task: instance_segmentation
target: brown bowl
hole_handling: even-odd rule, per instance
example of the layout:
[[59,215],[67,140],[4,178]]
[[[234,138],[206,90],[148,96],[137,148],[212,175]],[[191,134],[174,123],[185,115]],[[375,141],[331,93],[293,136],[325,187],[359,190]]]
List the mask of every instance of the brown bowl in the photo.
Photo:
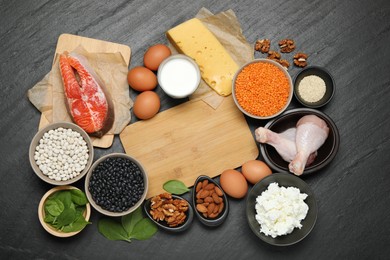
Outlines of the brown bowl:
[[[53,123],[49,125],[38,131],[31,141],[29,149],[29,156],[30,164],[37,176],[44,181],[50,184],[55,185],[68,185],[73,183],[83,178],[88,171],[93,162],[94,152],[92,143],[87,133],[81,128],[75,124],[67,122],[59,122],[57,123]],[[62,181],[57,181],[50,178],[42,172],[34,158],[35,150],[44,134],[51,130],[61,128],[59,127],[70,129],[77,132],[82,136],[86,143],[88,148],[89,156],[85,168],[81,171],[79,175],[70,179]]]
[[[303,174],[309,174],[317,171],[328,165],[335,157],[339,148],[340,138],[337,127],[331,118],[325,114],[315,109],[307,108],[298,108],[289,110],[273,120],[267,123],[265,127],[277,133],[279,133],[295,126],[298,120],[305,115],[313,114],[319,117],[325,121],[329,128],[329,134],[324,144],[319,148],[317,156],[314,161],[310,166],[305,167]],[[267,144],[260,144],[260,152],[266,163],[276,172],[282,172],[289,173],[288,163],[279,155],[275,148]]]
[[[74,232],[63,232],[56,229],[49,224],[44,221],[46,215],[45,212],[44,205],[49,196],[53,194],[58,191],[65,190],[75,189],[79,190],[78,188],[71,186],[58,186],[51,189],[45,193],[40,202],[38,208],[38,214],[39,220],[43,228],[49,233],[55,236],[60,237],[70,237],[75,235],[82,231],[82,230]],[[87,203],[86,206],[86,210],[85,210],[83,215],[87,222],[89,220],[91,213],[91,208],[89,203]]]
[[[148,177],[146,172],[144,168],[141,163],[134,158],[126,154],[122,153],[113,153],[104,156],[95,161],[88,172],[86,176],[85,183],[85,192],[89,201],[93,207],[99,212],[105,215],[113,217],[118,217],[123,216],[129,214],[134,211],[141,206],[146,197],[148,190]],[[117,157],[126,159],[134,163],[139,169],[143,178],[144,191],[142,195],[138,201],[132,206],[126,210],[118,212],[108,210],[104,208],[96,202],[93,196],[90,191],[90,183],[91,177],[94,173],[94,171],[101,163],[109,158],[119,158]]]
[[[291,102],[293,95],[293,85],[292,80],[290,75],[285,68],[278,63],[269,59],[256,59],[254,60],[249,62],[243,65],[236,73],[233,79],[232,94],[235,103],[239,110],[246,115],[252,118],[257,119],[270,119],[275,117],[279,115],[285,111]],[[262,116],[254,115],[244,109],[239,103],[236,97],[236,89],[235,84],[237,77],[241,72],[244,68],[253,63],[266,63],[274,65],[281,70],[286,77],[287,77],[289,84],[289,95],[286,104],[277,112],[272,115],[266,116]]]

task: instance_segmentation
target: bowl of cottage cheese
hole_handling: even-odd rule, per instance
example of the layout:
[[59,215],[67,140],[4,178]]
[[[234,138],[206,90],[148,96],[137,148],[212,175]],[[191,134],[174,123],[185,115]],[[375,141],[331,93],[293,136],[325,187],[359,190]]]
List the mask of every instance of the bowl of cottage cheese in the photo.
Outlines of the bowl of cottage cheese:
[[277,246],[287,246],[295,244],[302,240],[310,233],[314,226],[317,218],[317,203],[313,192],[307,184],[300,178],[291,174],[285,173],[274,173],[266,177],[252,187],[247,197],[246,206],[246,212],[248,223],[254,234],[266,243]]

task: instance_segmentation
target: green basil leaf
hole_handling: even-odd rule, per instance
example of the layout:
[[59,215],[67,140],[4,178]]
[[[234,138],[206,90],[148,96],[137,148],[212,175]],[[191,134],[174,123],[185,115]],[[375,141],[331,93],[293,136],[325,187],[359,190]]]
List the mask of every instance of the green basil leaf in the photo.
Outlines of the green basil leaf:
[[139,240],[146,240],[150,238],[156,233],[158,229],[156,225],[149,219],[148,218],[144,218],[141,220],[135,225],[131,235],[130,238],[133,238]]
[[75,189],[71,189],[70,192],[72,201],[76,204],[82,206],[87,204],[88,202],[87,198],[85,194],[85,193],[80,190]]
[[50,214],[53,216],[58,216],[63,212],[64,208],[65,208],[63,203],[59,200],[55,198],[53,199],[48,199],[45,204],[45,210]]
[[121,222],[123,227],[126,231],[129,237],[132,232],[135,225],[143,218],[141,206],[133,212],[127,215],[123,216],[122,215]]
[[101,234],[105,237],[110,240],[121,240],[129,242],[131,242],[130,238],[128,236],[126,231],[120,223],[110,218],[104,218],[99,220],[98,225],[98,229]]
[[182,182],[178,180],[172,180],[165,182],[163,185],[163,189],[168,192],[174,194],[180,195],[185,193],[189,191],[189,190],[186,185]]
[[57,217],[57,221],[58,225],[62,227],[70,224],[75,221],[76,217],[76,210],[71,208],[67,208]]

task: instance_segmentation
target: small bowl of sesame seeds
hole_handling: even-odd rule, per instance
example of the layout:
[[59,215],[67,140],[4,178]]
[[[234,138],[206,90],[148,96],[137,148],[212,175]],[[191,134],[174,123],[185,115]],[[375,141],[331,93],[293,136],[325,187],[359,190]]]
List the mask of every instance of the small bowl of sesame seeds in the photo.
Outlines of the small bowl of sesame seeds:
[[75,124],[66,122],[59,122],[50,124],[38,131],[31,141],[29,149],[29,158],[31,166],[37,176],[44,181],[53,185],[69,185],[83,178],[88,171],[93,162],[94,152],[91,140],[85,131]]
[[275,61],[268,59],[256,59],[242,66],[236,73],[233,79],[232,95],[235,103],[241,112],[250,117],[256,119],[268,119],[276,117],[286,110],[292,100],[293,92],[293,86],[291,77],[285,68]]
[[136,210],[142,204],[146,197],[148,190],[148,178],[145,169],[139,161],[129,155],[122,153],[112,153],[104,156],[95,161],[86,175],[85,184],[85,192],[90,203],[95,210],[107,216],[116,217],[127,215]]
[[333,96],[335,91],[335,83],[333,78],[329,72],[325,69],[321,67],[317,66],[311,66],[304,69],[299,73],[296,76],[294,80],[294,95],[299,102],[306,107],[311,108],[318,108],[323,106],[329,103]]

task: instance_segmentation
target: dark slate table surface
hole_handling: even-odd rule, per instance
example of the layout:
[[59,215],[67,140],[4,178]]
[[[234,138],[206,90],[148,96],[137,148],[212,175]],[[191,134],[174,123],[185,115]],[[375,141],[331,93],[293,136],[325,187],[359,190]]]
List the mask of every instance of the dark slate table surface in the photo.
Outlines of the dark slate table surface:
[[[240,259],[386,259],[390,252],[390,137],[390,103],[390,2],[386,0],[368,1],[363,0],[349,1],[307,1],[303,0],[287,1],[122,1],[46,1],[0,0],[0,82],[1,116],[0,139],[1,204],[0,215],[0,254],[3,259]],[[194,16],[203,6],[215,13],[232,9],[238,17],[247,40],[253,44],[257,38],[283,39],[294,38],[300,48],[310,55],[309,64],[323,66],[331,72],[335,79],[337,87],[334,99],[321,110],[331,117],[339,128],[341,140],[339,152],[329,167],[304,178],[316,194],[319,210],[316,226],[308,237],[296,245],[281,248],[271,247],[259,240],[251,231],[245,218],[245,200],[230,200],[231,211],[226,222],[217,229],[208,229],[195,219],[190,229],[180,235],[160,231],[150,240],[129,243],[110,241],[98,233],[97,222],[102,216],[96,211],[92,211],[92,224],[77,236],[65,239],[53,237],[42,228],[38,220],[37,209],[41,196],[53,186],[42,182],[33,172],[28,161],[28,146],[37,130],[40,114],[27,99],[26,92],[50,70],[58,35],[68,33],[125,44],[132,48],[131,66],[142,65],[143,54],[148,47],[157,43],[166,43],[164,31]],[[108,149],[95,149],[95,159],[110,152],[124,152],[119,138],[115,137],[113,145]],[[178,105],[156,89],[162,100],[162,110]],[[252,131],[267,122],[246,119]],[[299,69],[293,68],[288,71],[294,77]],[[300,107],[295,99],[290,107]],[[84,183],[80,182],[75,185],[81,188]],[[137,94],[130,92],[133,100]]]

